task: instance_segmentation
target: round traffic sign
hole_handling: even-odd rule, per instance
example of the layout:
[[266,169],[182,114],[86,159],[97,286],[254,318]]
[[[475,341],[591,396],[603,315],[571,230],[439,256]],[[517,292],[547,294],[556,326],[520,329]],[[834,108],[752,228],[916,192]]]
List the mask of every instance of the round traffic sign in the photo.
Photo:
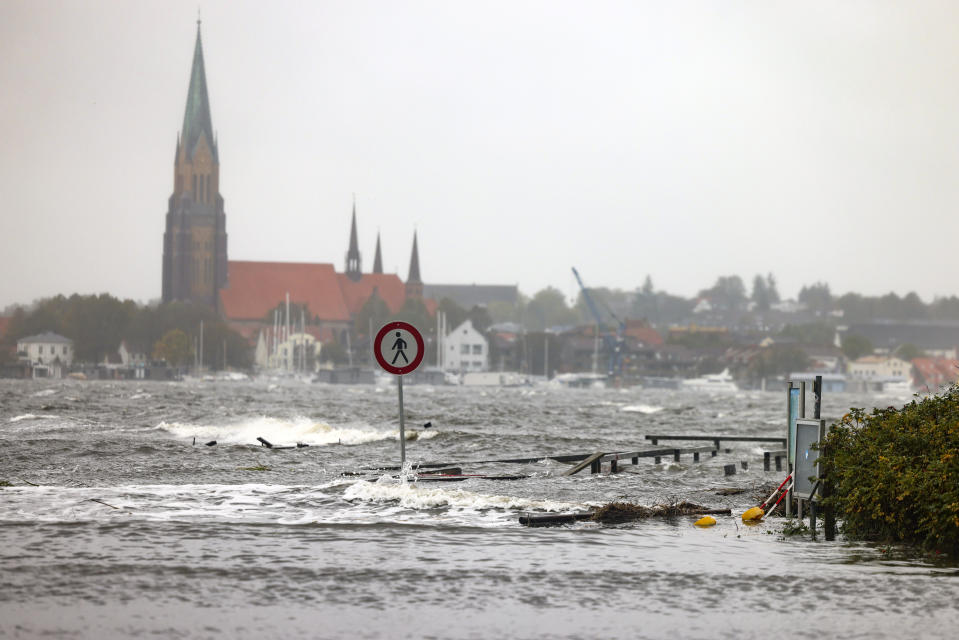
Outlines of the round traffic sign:
[[425,345],[421,334],[415,327],[406,322],[396,321],[387,324],[380,329],[373,342],[373,349],[375,358],[382,368],[388,372],[397,375],[403,375],[414,371],[421,363],[425,354]]

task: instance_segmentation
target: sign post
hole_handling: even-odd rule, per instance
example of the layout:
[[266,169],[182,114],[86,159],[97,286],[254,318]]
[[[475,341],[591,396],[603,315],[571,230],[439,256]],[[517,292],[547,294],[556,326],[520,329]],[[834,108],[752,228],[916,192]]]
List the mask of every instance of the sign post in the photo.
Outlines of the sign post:
[[425,353],[425,346],[421,333],[412,325],[406,322],[396,321],[387,324],[380,329],[373,342],[373,353],[378,364],[387,372],[397,376],[399,415],[399,431],[401,458],[401,465],[405,465],[405,418],[403,404],[403,376],[415,370],[423,360]]

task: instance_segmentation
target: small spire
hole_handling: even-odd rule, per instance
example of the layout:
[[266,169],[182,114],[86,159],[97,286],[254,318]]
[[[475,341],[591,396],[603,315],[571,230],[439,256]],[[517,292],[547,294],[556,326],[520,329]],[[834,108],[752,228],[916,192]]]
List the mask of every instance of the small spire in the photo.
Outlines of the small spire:
[[407,282],[410,283],[421,283],[421,281],[418,251],[417,232],[414,230],[414,236],[411,257],[408,277]]
[[381,251],[380,234],[378,230],[377,236],[374,261],[372,273],[377,274],[382,274],[383,272]]
[[414,230],[413,244],[408,277],[405,285],[406,297],[409,299],[422,299],[424,286],[421,280],[418,251],[417,233]]
[[358,248],[358,239],[356,219],[356,215],[355,194],[353,206],[349,248],[346,257],[346,265],[345,274],[352,280],[356,281],[360,279],[362,275],[361,266],[361,255]]

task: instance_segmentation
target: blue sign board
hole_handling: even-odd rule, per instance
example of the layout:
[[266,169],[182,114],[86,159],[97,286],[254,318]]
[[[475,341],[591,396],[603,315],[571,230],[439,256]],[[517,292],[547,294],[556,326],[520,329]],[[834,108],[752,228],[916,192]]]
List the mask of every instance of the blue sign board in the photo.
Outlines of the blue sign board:
[[788,390],[788,431],[787,454],[789,464],[795,464],[795,448],[794,444],[796,440],[796,422],[799,417],[800,403],[800,388],[791,386]]

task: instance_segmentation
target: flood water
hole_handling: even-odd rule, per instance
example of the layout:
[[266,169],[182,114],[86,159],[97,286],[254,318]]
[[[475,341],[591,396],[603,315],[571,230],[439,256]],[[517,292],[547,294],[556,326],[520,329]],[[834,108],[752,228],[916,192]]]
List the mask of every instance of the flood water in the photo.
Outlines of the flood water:
[[[0,637],[381,638],[744,638],[787,634],[801,638],[954,638],[959,620],[959,568],[885,547],[781,535],[781,518],[746,528],[737,515],[757,502],[759,488],[782,480],[786,472],[762,471],[761,446],[747,443],[703,462],[642,459],[617,474],[562,476],[568,465],[556,463],[464,465],[464,471],[528,475],[514,481],[410,482],[370,468],[399,462],[396,387],[346,387],[264,380],[249,382],[126,383],[0,381],[0,478],[16,486],[0,488]],[[690,433],[783,436],[786,394],[771,392],[711,395],[663,390],[406,387],[407,457],[415,462],[457,462],[647,448],[644,435]],[[520,527],[521,514],[579,510],[616,500],[650,504],[682,500],[734,510],[709,529],[696,529],[693,518],[652,519],[614,526],[585,523],[545,529]],[[823,417],[837,418],[851,406],[900,405],[907,399],[834,395],[824,398]],[[278,444],[309,443],[300,449],[272,450],[257,446],[257,436]],[[722,465],[748,460],[748,470],[724,478]],[[717,489],[746,488],[740,495],[721,496]]]

